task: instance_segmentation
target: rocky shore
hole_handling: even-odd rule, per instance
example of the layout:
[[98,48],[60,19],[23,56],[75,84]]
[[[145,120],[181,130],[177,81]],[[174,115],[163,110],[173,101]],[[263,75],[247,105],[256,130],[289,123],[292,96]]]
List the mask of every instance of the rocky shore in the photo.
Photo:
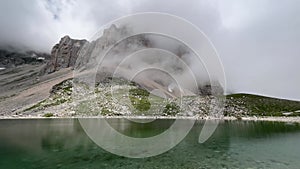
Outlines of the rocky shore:
[[193,117],[183,116],[95,116],[85,117],[63,116],[65,117],[58,116],[46,117],[42,115],[37,116],[29,115],[21,116],[0,116],[0,120],[10,120],[25,119],[23,120],[30,119],[67,119],[74,118],[72,119],[85,118],[91,118],[112,119],[119,119],[140,120],[145,120],[149,121],[160,119],[172,119],[177,120],[175,119],[190,120],[194,120],[199,121],[206,120],[210,120],[217,121],[215,120],[226,121],[237,121],[235,120],[242,121],[270,121],[275,122],[296,123],[300,123],[300,117],[260,117],[252,116],[239,118],[233,117],[223,117],[219,118],[211,117],[207,117],[191,116]]

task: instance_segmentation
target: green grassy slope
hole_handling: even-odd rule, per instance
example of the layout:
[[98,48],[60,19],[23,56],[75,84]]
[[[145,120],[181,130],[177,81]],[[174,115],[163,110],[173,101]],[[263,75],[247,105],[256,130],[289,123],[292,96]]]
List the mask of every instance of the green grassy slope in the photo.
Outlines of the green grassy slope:
[[[186,111],[185,106],[181,109],[174,103],[151,94],[145,90],[132,83],[126,83],[122,81],[115,81],[113,86],[115,87],[113,94],[115,99],[112,99],[111,85],[101,85],[95,88],[96,98],[84,101],[74,108],[77,113],[82,112],[89,113],[86,115],[120,115],[124,112],[129,111],[136,115],[168,115],[173,116]],[[225,116],[243,117],[244,116],[300,116],[300,101],[294,101],[249,94],[240,93],[236,94],[227,95],[224,113]],[[54,86],[51,92],[51,96],[48,98],[24,110],[29,112],[43,111],[49,108],[61,105],[62,104],[71,105],[72,101],[72,95],[73,89],[71,80],[67,80]],[[193,114],[206,115],[209,110],[207,106],[210,102],[209,98],[201,97],[200,98],[196,97],[187,99],[189,101],[187,105],[184,105],[196,111]],[[66,106],[66,112],[71,111],[72,106]],[[82,92],[85,93],[86,88],[81,88]],[[197,99],[199,101],[194,103]],[[149,110],[151,105],[151,111]]]
[[[226,95],[227,101],[227,107],[236,107],[245,108],[247,111],[247,115],[268,116],[299,116],[300,114],[300,101],[294,101],[282,99],[268,97],[250,94],[247,94],[242,93],[238,94]],[[231,112],[227,112],[229,116]]]

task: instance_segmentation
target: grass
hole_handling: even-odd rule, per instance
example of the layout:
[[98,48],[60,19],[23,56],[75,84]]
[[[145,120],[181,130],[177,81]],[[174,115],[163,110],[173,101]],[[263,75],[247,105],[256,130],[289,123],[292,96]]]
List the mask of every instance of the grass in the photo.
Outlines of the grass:
[[148,98],[150,94],[147,90],[139,88],[134,88],[136,89],[130,89],[129,92],[129,96],[131,103],[135,109],[137,109],[139,111],[146,111],[150,109],[151,105]]
[[[110,87],[96,87],[95,92],[98,98],[94,100],[87,100],[80,103],[76,108],[79,113],[83,113],[87,115],[120,115],[122,111],[121,106],[127,106],[129,111],[134,115],[162,115],[173,116],[180,113],[181,109],[175,102],[171,102],[163,98],[151,94],[146,90],[138,87],[138,85],[121,79],[112,79],[115,85],[121,86],[120,88],[116,87],[114,90],[112,95]],[[232,116],[241,117],[246,115],[253,116],[285,116],[283,113],[292,112],[286,116],[300,116],[300,112],[295,112],[300,110],[300,102],[255,95],[239,93],[241,94],[226,95],[226,108],[224,114],[226,116]],[[72,83],[69,81],[64,81],[59,84],[54,86],[50,98],[44,100],[24,110],[27,111],[41,110],[48,107],[55,106],[72,101]],[[206,103],[202,103],[206,105],[198,105],[201,107],[207,106]],[[116,103],[112,101],[114,97]],[[105,97],[98,97],[103,96]]]
[[[101,113],[101,109],[97,107],[97,103],[96,100],[86,100],[81,102],[75,107],[76,113],[81,114],[87,115],[96,116],[100,114],[105,115]],[[102,109],[103,111],[103,113],[105,113],[109,114],[108,110],[106,109]]]
[[163,111],[164,116],[165,115],[169,115],[173,116],[179,113],[180,112],[180,108],[176,103],[172,102],[170,103],[168,103],[165,107]]
[[237,94],[227,95],[227,106],[241,106],[245,107],[248,111],[248,115],[267,116],[283,116],[283,113],[288,112],[293,112],[290,116],[299,116],[300,114],[294,111],[300,110],[300,102],[298,101],[294,101],[282,99],[268,97],[256,95],[239,93],[241,94]]
[[55,106],[68,102],[70,102],[72,98],[72,85],[70,81],[68,80],[66,80],[54,86],[53,87],[51,91],[51,96],[48,98],[42,101],[41,101],[34,105],[24,110],[25,111],[43,110],[44,109],[50,107]]
[[41,101],[34,105],[30,107],[25,109],[24,111],[28,111],[36,109],[43,106],[41,105],[46,102],[46,100],[42,100],[44,101]]
[[65,94],[70,95],[72,92],[72,85],[73,87],[71,79],[66,79],[68,80],[65,80],[53,86],[51,92],[60,91],[64,93]]
[[46,113],[42,116],[45,117],[53,117],[55,115],[52,113]]
[[59,105],[64,103],[70,100],[62,98],[59,97],[56,97],[56,98],[50,101],[49,99],[46,99],[24,110],[25,111],[41,110],[49,107],[50,107]]
[[81,101],[76,107],[77,112],[80,114],[96,116],[101,114],[102,115],[122,115],[123,112],[121,107],[126,107],[125,111],[129,111],[133,115],[166,115],[166,116],[170,115],[174,115],[180,112],[180,108],[175,103],[171,103],[167,100],[163,98],[151,94],[147,90],[130,85],[124,88],[123,87],[114,89],[113,94],[109,91],[111,88],[106,89],[100,88],[95,90],[98,96],[94,99],[85,101]]
[[103,115],[109,115],[113,114],[111,111],[106,108],[102,108],[101,113]]

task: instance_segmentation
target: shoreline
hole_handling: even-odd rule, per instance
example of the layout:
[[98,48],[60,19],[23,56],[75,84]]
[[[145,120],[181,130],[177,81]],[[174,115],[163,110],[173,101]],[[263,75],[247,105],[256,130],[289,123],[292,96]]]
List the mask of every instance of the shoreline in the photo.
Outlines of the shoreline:
[[164,119],[175,120],[179,119],[186,120],[197,120],[195,121],[202,120],[219,120],[224,121],[222,120],[229,121],[264,121],[283,122],[287,122],[300,123],[300,116],[291,117],[281,116],[277,117],[273,116],[267,116],[261,117],[251,116],[238,118],[231,116],[227,116],[218,118],[214,117],[206,116],[208,117],[190,116],[85,116],[55,116],[51,117],[35,116],[0,116],[0,120],[32,120],[37,119],[35,120],[42,119],[73,119],[88,118],[92,118],[113,119],[124,119],[151,120]]

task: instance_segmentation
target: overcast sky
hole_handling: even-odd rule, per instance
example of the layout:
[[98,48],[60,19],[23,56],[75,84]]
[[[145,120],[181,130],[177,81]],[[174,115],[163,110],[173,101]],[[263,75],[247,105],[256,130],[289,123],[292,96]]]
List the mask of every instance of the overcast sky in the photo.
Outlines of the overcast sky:
[[228,90],[234,92],[247,92],[300,100],[300,1],[296,0],[275,1],[271,0],[193,0],[187,1],[179,0],[77,0],[0,0],[0,46],[7,46],[22,47],[49,52],[54,44],[58,42],[61,37],[67,34],[74,38],[87,39],[92,36],[105,24],[122,16],[139,12],[164,12],[182,17],[196,25],[208,36],[215,46],[219,53],[225,69]]

